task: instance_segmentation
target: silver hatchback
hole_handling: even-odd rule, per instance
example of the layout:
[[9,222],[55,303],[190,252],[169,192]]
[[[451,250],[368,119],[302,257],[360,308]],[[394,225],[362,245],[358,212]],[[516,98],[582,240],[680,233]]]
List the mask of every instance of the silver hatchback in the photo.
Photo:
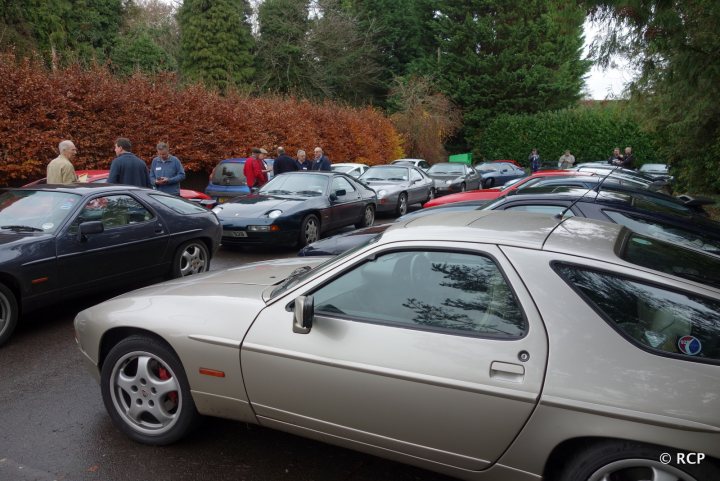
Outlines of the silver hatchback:
[[720,479],[720,263],[717,258],[638,235],[620,226],[585,219],[476,211],[426,217],[397,224],[362,246],[332,259],[300,258],[248,265],[157,285],[120,296],[79,313],[75,321],[78,344],[99,382],[107,411],[118,428],[137,441],[149,444],[169,444],[186,435],[200,414],[250,422],[390,458],[468,480],[657,481],[707,481]]

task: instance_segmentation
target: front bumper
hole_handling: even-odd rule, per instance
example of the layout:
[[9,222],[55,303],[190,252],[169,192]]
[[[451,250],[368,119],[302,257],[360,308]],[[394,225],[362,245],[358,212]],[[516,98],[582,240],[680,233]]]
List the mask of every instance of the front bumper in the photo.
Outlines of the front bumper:
[[299,240],[299,230],[284,230],[272,232],[258,232],[248,231],[244,229],[233,229],[223,228],[222,243],[224,245],[294,245]]

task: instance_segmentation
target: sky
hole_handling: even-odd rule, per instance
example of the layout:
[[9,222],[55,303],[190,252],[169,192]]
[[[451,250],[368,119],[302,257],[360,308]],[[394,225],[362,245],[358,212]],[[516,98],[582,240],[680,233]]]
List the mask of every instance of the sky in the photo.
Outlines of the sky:
[[[634,73],[628,66],[627,60],[615,58],[614,62],[618,66],[614,68],[603,69],[597,66],[593,66],[586,78],[585,89],[589,98],[600,100],[620,97],[626,85],[632,80]],[[587,55],[589,46],[594,40],[598,39],[601,31],[601,27],[586,20],[584,26],[585,40],[584,55]]]

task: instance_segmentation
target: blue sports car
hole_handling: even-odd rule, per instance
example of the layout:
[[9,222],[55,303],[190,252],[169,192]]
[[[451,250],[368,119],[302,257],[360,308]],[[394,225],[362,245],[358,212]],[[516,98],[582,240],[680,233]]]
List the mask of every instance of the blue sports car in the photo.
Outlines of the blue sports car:
[[46,185],[0,190],[0,345],[9,339],[20,318],[20,313],[91,292],[162,277],[180,277],[207,271],[213,254],[219,245],[221,230],[217,217],[206,209],[181,198],[156,191],[128,186],[89,183],[69,186]]

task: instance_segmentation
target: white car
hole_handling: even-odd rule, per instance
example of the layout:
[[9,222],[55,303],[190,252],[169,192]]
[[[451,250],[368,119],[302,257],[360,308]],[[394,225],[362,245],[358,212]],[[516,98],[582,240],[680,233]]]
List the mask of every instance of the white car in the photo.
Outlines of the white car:
[[331,165],[331,171],[343,173],[351,176],[357,178],[365,172],[369,167],[368,165],[360,163],[336,163]]
[[430,164],[426,160],[422,159],[403,158],[401,159],[397,159],[391,162],[391,164],[407,165],[411,165],[421,169],[426,170],[430,168]]

